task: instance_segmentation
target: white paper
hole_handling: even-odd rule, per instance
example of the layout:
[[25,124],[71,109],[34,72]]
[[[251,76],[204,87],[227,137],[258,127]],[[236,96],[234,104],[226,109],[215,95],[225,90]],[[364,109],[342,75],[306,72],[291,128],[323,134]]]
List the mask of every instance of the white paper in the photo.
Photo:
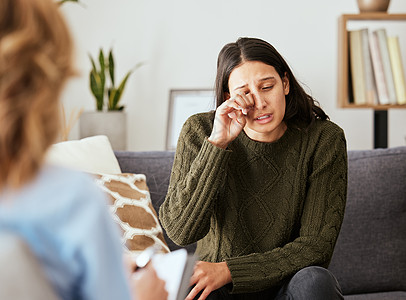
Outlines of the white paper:
[[186,249],[181,249],[165,254],[157,254],[153,257],[152,262],[157,274],[160,278],[166,282],[165,287],[168,293],[168,300],[176,300],[178,292],[183,275],[184,270],[188,255]]

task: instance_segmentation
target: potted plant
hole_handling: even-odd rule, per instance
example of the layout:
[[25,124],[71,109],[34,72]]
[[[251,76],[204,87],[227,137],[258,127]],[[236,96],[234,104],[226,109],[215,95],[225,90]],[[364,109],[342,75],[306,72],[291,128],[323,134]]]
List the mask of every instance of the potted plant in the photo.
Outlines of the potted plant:
[[80,134],[81,138],[100,134],[107,135],[112,145],[114,150],[126,150],[127,131],[126,116],[124,110],[124,106],[120,104],[123,93],[128,80],[133,71],[142,64],[139,64],[127,73],[121,81],[116,87],[115,62],[112,49],[106,57],[102,49],[100,49],[97,61],[90,54],[89,57],[91,62],[92,68],[89,74],[89,81],[90,89],[96,101],[96,111],[90,112],[83,112],[80,118]]

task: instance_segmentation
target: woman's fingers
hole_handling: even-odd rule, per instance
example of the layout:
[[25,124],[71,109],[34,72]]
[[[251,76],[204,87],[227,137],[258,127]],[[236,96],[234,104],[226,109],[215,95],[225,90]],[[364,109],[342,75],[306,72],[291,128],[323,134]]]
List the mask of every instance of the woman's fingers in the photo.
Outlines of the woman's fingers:
[[196,274],[195,272],[191,277],[190,280],[190,286],[191,286],[195,285],[198,281],[199,279],[197,275]]
[[240,120],[245,116],[243,111],[241,110],[233,110],[233,111],[227,114],[230,119],[235,119]]
[[136,299],[155,300],[162,300],[167,299],[168,293],[165,288],[165,281],[159,278],[156,272],[152,266],[149,263],[146,267],[136,272],[134,272],[130,279],[130,284],[131,290]]
[[[243,110],[247,111],[254,106],[254,102],[251,94],[250,93],[246,94],[245,93],[241,93],[235,96],[236,103],[237,102],[240,106]],[[245,112],[244,114],[246,114]]]
[[[230,108],[234,110],[238,110],[242,112],[245,115],[247,115],[249,110],[253,107],[253,100],[251,95],[249,93],[248,95],[242,94],[238,94],[233,97],[229,99],[224,102],[225,107],[223,108]],[[226,114],[230,111],[225,110]]]
[[125,252],[123,255],[123,261],[126,272],[128,277],[130,277],[136,267],[136,264],[134,260],[129,253]]
[[199,293],[202,289],[203,288],[201,288],[197,285],[195,285],[193,289],[190,291],[188,295],[185,299],[186,300],[193,300]]
[[209,294],[213,291],[206,287],[204,290],[196,285],[191,291],[185,299],[186,300],[191,300],[195,299],[200,292],[202,292],[198,299],[199,300],[205,300],[209,295]]
[[244,94],[244,98],[246,102],[247,107],[251,108],[255,106],[254,98],[253,97],[251,93],[247,93],[249,94]]
[[205,300],[209,295],[212,291],[207,288],[205,289],[204,289],[202,293],[198,299],[199,300]]
[[229,118],[233,119],[237,118],[237,114],[233,111],[230,113],[228,113]]
[[[195,266],[194,273],[191,280],[195,285],[187,296],[186,300],[191,300],[199,295],[199,300],[205,300],[211,292],[223,286],[231,281],[231,275],[226,263],[226,262],[217,263],[213,263],[198,261]],[[198,294],[201,292],[201,295]]]
[[201,291],[201,294],[198,299],[199,300],[205,300],[209,295],[212,291],[213,290],[209,287],[200,287],[199,285],[195,285],[191,291],[189,293],[185,300],[192,300],[196,298]]

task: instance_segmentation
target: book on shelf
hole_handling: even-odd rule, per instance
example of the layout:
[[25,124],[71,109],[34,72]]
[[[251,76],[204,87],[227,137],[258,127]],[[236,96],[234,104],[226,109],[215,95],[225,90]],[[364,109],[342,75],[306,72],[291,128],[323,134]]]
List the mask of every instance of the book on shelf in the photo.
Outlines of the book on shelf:
[[369,37],[369,30],[366,28],[356,30],[349,31],[350,62],[351,77],[351,84],[353,100],[354,103],[360,105],[366,105],[364,104],[373,105],[378,104],[378,98],[376,89],[375,78],[371,55]]
[[398,104],[406,104],[406,94],[405,73],[403,67],[403,65],[399,43],[399,39],[398,36],[388,36],[387,40],[388,44],[389,55],[391,63],[394,83],[397,101]]
[[386,83],[382,61],[378,41],[376,35],[372,35],[369,40],[370,46],[371,56],[375,80],[378,97],[378,102],[383,105],[390,104],[388,91]]
[[372,61],[371,57],[369,41],[369,31],[366,27],[360,30],[361,34],[362,56],[364,72],[365,79],[366,99],[367,104],[372,105],[378,104],[378,102],[375,81],[375,77],[373,71]]
[[383,28],[373,31],[373,38],[377,39],[378,46],[382,64],[384,73],[386,86],[388,91],[389,100],[389,104],[397,104],[396,92],[393,77],[393,73],[389,54],[386,29]]
[[349,31],[349,48],[350,66],[353,101],[355,104],[362,105],[367,103],[364,64],[363,60],[362,39],[360,30]]

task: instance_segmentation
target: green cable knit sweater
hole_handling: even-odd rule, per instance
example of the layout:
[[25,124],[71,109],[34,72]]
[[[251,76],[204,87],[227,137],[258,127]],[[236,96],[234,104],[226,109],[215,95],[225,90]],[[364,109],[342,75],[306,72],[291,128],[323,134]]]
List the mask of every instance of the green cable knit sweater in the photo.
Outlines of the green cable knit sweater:
[[202,261],[215,262],[226,261],[231,273],[233,293],[245,293],[259,291],[280,285],[282,281],[306,266],[315,265],[327,267],[331,258],[336,240],[342,223],[346,199],[347,179],[347,155],[345,138],[342,129],[330,121],[317,120],[306,131],[289,128],[279,140],[269,143],[253,141],[243,132],[224,150],[214,146],[207,139],[212,130],[214,112],[193,115],[184,124],[178,143],[167,196],[159,211],[160,219],[169,237],[177,244],[184,245],[197,242],[196,252]]

